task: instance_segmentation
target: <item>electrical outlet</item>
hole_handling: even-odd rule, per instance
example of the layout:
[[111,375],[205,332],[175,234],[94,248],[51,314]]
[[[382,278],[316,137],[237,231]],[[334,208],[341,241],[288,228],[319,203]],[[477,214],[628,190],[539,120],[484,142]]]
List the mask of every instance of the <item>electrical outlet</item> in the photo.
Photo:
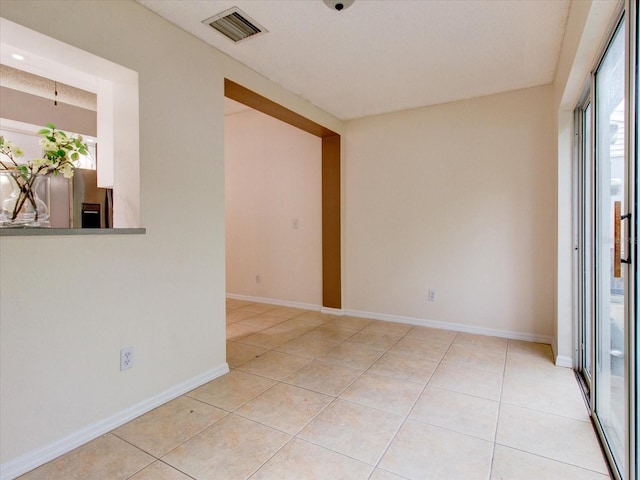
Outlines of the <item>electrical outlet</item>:
[[128,347],[120,351],[120,370],[124,370],[132,368],[134,363],[134,347]]
[[436,293],[437,293],[435,289],[429,289],[428,292],[428,301],[435,301],[436,299]]

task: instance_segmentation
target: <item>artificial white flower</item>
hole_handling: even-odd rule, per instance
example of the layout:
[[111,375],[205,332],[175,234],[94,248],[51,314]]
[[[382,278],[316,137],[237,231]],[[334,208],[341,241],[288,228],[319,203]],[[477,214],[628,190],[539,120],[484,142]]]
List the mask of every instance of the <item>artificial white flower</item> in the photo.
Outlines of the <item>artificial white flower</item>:
[[19,157],[23,155],[21,148],[9,141],[5,141],[7,142],[4,142],[4,147],[12,154],[17,157]]
[[52,151],[57,151],[58,149],[56,144],[50,141],[46,138],[41,138],[43,139],[40,139],[39,143],[43,150],[47,152]]
[[46,158],[38,158],[33,160],[29,161],[30,168],[31,166],[30,170],[35,173],[40,172],[43,170],[48,169],[49,165],[49,163]]
[[[27,161],[26,168],[31,173],[40,173],[44,174],[61,172],[65,178],[73,178],[75,165],[70,158],[88,154],[88,146],[82,143],[83,139],[81,135],[73,135],[69,136],[65,133],[56,129],[55,125],[49,123],[37,133],[43,137],[38,141],[43,151],[43,158]],[[24,153],[18,146],[0,136],[0,152],[9,158],[10,162],[0,160],[0,170],[10,170],[20,167],[13,157],[21,157]]]
[[73,177],[74,173],[74,167],[71,163],[67,163],[58,170],[63,174],[64,178],[65,178],[69,179]]

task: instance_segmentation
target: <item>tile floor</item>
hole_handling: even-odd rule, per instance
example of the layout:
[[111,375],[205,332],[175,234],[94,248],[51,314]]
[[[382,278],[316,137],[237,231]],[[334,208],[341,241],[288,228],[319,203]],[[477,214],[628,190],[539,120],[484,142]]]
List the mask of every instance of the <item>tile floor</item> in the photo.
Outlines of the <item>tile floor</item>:
[[572,370],[553,366],[550,346],[352,317],[335,317],[315,312],[235,300],[227,300],[227,359],[232,371],[23,476],[23,480],[48,479],[215,480],[262,480],[281,479],[304,480],[499,479],[518,480],[559,479],[602,480],[610,478]]

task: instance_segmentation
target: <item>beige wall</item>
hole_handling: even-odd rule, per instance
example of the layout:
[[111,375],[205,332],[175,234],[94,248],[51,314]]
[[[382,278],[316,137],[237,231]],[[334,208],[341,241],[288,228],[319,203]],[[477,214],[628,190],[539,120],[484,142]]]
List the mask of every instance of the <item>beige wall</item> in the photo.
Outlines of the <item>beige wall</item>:
[[[226,290],[231,294],[301,303],[318,306],[322,305],[322,250],[321,139],[259,112],[253,110],[225,117],[226,235]],[[294,218],[298,223],[298,229],[293,228]],[[262,282],[255,282],[258,274]]]
[[[345,139],[346,165],[345,189],[346,193],[345,306],[347,310],[364,311],[526,334],[532,338],[551,339],[554,311],[555,151],[551,86],[547,86],[374,117],[349,122]],[[426,301],[429,287],[438,290],[435,303]]]
[[60,130],[96,137],[97,117],[95,111],[59,102],[55,106],[52,100],[0,86],[0,117],[39,126],[43,126],[49,123],[53,123]]
[[[0,237],[0,404],[0,461],[5,471],[36,463],[87,438],[168,396],[225,371],[225,292],[223,80],[226,76],[338,132],[342,127],[339,121],[185,33],[132,1],[19,1],[3,0],[0,6],[1,16],[139,72],[141,223],[147,230],[146,235],[118,236]],[[135,368],[119,372],[119,350],[129,346],[135,347]],[[69,10],[73,9],[73,27],[69,23]]]

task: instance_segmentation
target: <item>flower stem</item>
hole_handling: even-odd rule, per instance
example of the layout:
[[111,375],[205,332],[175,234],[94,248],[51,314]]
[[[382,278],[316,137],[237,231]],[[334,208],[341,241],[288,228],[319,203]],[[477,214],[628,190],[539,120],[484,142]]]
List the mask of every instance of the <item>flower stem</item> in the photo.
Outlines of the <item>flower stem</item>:
[[20,211],[23,207],[27,199],[28,199],[32,206],[35,213],[35,217],[34,221],[38,219],[38,213],[37,206],[35,201],[33,189],[32,188],[36,178],[35,174],[30,176],[25,182],[22,186],[19,180],[20,177],[12,177],[18,186],[20,191],[17,202],[16,201],[12,215],[12,221],[15,221]]

